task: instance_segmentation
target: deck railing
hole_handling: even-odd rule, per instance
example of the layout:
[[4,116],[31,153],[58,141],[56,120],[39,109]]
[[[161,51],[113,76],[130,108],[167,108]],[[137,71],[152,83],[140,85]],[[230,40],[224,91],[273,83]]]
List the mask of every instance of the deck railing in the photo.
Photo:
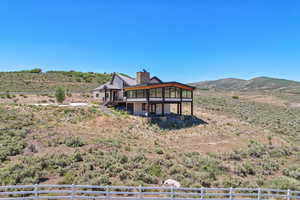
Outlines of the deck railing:
[[113,199],[122,200],[193,200],[197,199],[204,200],[208,199],[211,200],[232,200],[236,199],[247,200],[256,200],[279,199],[289,200],[300,199],[300,191],[272,189],[258,188],[185,188],[163,187],[145,187],[115,186],[103,186],[81,185],[16,185],[14,186],[0,186],[0,200],[51,199],[104,199],[111,200]]

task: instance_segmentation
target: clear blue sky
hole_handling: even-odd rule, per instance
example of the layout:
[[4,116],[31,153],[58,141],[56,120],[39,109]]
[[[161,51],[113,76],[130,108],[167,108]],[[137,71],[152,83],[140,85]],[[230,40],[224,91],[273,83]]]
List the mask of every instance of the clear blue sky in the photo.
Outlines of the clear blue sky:
[[38,67],[44,70],[70,70],[104,72],[123,72],[133,76],[136,71],[144,68],[166,81],[177,80],[175,81],[190,82],[229,77],[235,77],[248,79],[257,76],[270,76],[296,80],[300,81],[300,0],[293,0],[162,0],[45,0],[0,0],[0,71],[8,71],[33,68]]

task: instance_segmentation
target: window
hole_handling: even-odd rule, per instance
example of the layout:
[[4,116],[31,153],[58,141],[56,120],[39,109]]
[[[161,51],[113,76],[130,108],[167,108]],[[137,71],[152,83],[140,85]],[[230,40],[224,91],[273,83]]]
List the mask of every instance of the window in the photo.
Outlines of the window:
[[187,91],[186,90],[182,90],[182,98],[186,98],[186,93]]
[[186,91],[186,98],[192,98],[191,95],[191,91]]
[[137,98],[145,98],[146,97],[145,92],[147,91],[143,90],[137,90]]
[[151,98],[155,98],[156,96],[156,89],[150,89],[150,96]]
[[96,93],[96,98],[99,98],[99,93]]
[[170,90],[170,97],[172,98],[176,98],[176,88],[175,87],[171,87]]
[[136,91],[127,91],[127,98],[136,98]]
[[146,111],[146,103],[142,103],[142,111]]
[[192,98],[191,91],[187,90],[183,90],[182,93],[182,98]]
[[176,88],[176,98],[180,98],[180,93],[181,89],[180,88]]
[[156,97],[158,98],[162,98],[163,94],[162,96],[162,88],[156,88]]
[[166,87],[165,90],[165,98],[170,98],[170,87]]

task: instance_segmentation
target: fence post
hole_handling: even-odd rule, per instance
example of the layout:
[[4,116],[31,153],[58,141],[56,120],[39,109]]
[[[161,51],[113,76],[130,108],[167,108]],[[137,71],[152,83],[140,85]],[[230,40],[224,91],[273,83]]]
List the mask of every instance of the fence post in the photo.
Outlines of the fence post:
[[201,200],[204,198],[204,189],[205,188],[201,187]]
[[143,197],[142,190],[142,186],[140,184],[139,189],[139,199],[142,199]]
[[233,200],[233,188],[231,186],[230,191],[230,200]]
[[107,184],[106,189],[106,199],[109,199],[110,198],[110,194],[109,187]]
[[261,188],[258,188],[257,191],[258,194],[257,199],[260,200],[261,200]]
[[290,189],[288,189],[287,192],[287,200],[290,200],[291,198],[290,199],[291,193]]
[[73,200],[74,199],[75,189],[74,184],[72,184],[72,190],[71,199]]
[[174,187],[172,185],[171,190],[171,196],[172,200],[174,199]]
[[35,199],[38,199],[38,188],[36,183],[34,186],[34,189]]

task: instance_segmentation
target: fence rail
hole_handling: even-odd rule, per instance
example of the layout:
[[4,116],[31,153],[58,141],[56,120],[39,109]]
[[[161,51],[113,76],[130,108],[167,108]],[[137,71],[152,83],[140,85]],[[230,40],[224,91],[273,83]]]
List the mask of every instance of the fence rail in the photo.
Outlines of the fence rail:
[[117,186],[106,186],[84,185],[17,185],[13,186],[0,186],[0,200],[13,200],[46,199],[92,199],[121,200],[193,200],[197,199],[204,200],[208,199],[211,200],[232,200],[236,199],[247,200],[262,200],[275,199],[282,200],[280,199],[289,200],[300,199],[300,191],[285,190],[258,188],[186,188],[164,187],[149,187]]

